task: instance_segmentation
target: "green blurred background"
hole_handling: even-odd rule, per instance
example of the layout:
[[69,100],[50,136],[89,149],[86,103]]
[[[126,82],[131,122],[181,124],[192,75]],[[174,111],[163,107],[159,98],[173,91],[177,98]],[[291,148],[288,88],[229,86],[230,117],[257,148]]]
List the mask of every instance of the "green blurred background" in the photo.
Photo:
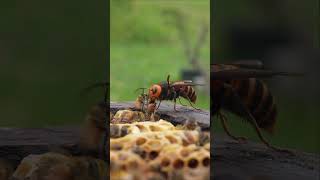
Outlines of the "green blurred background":
[[[316,36],[309,37],[308,33],[314,29],[313,23],[315,19],[311,18],[315,12],[312,1],[303,3],[298,1],[291,2],[265,1],[257,2],[252,0],[238,1],[234,0],[228,1],[216,0],[210,2],[213,6],[211,20],[212,36],[211,52],[209,51],[210,43],[207,39],[201,51],[199,60],[204,68],[209,64],[210,52],[213,62],[229,62],[233,60],[254,59],[261,59],[269,67],[276,70],[308,72],[309,76],[302,78],[285,78],[273,79],[267,82],[276,99],[279,112],[277,122],[276,132],[274,136],[264,134],[274,144],[278,146],[298,149],[310,152],[320,152],[318,133],[319,121],[318,110],[320,106],[317,100],[319,86],[315,85],[317,75],[309,69],[317,63],[317,56],[310,52],[309,47],[317,44]],[[194,1],[188,0],[166,1],[156,0],[152,1],[138,0],[112,0],[111,5],[111,101],[133,101],[137,95],[134,90],[140,87],[149,87],[152,83],[165,80],[166,74],[171,74],[172,79],[181,79],[180,70],[187,68],[192,68],[185,55],[184,48],[179,38],[180,34],[174,22],[174,16],[164,13],[169,11],[174,14],[180,14],[184,17],[191,44],[195,44],[201,24],[209,22],[209,1]],[[246,136],[255,141],[259,141],[252,127],[242,121],[228,112],[231,128],[234,134]],[[209,105],[208,96],[201,92],[197,106],[208,109]],[[223,133],[220,123],[214,117],[213,124],[215,132]],[[306,93],[301,93],[306,91],[305,84],[307,80],[309,88]],[[307,58],[309,66],[303,66]],[[300,54],[310,54],[309,58]]]
[[[182,80],[181,71],[184,69],[192,69],[192,65],[189,61],[185,53],[184,45],[180,38],[181,32],[177,27],[176,19],[178,15],[184,25],[183,31],[186,31],[186,36],[192,47],[196,44],[202,26],[207,26],[209,29],[209,0],[192,1],[188,0],[162,1],[130,0],[111,0],[111,20],[110,35],[111,39],[110,60],[110,73],[111,91],[110,95],[111,101],[134,101],[140,92],[134,92],[138,88],[143,87],[148,88],[154,83],[165,81],[168,74],[171,74],[171,80]],[[199,52],[198,61],[203,69],[208,73],[209,72],[210,52],[209,54],[210,37],[208,33]],[[197,89],[198,95],[196,106],[202,108],[209,109],[209,103],[208,92]],[[205,84],[209,84],[207,80]]]
[[[293,0],[288,1],[268,0],[257,1],[253,0],[244,0],[240,1],[234,0],[212,0],[212,22],[211,26],[212,32],[211,54],[213,62],[228,62],[236,60],[258,59],[263,61],[267,68],[280,71],[306,72],[304,77],[276,77],[265,81],[273,95],[278,109],[278,114],[275,134],[272,136],[265,134],[272,144],[277,146],[297,149],[309,152],[320,152],[320,141],[319,137],[320,117],[319,111],[320,107],[320,84],[318,83],[320,59],[319,49],[319,1],[315,0],[309,0],[305,1]],[[233,133],[239,136],[247,136],[251,139],[259,141],[254,130],[248,123],[244,123],[238,118],[228,114],[230,127]],[[223,132],[220,122],[215,119],[213,125],[216,132]]]
[[0,127],[39,127],[59,125],[79,124],[83,122],[86,113],[90,106],[103,98],[103,90],[97,90],[85,96],[81,95],[82,89],[95,82],[106,79],[107,61],[106,62],[108,44],[107,37],[108,28],[106,24],[107,20],[107,1],[92,3],[84,0],[48,1],[33,0],[28,2],[20,1],[1,1],[0,6],[0,20],[1,24],[0,33],[0,116]]
[[[107,1],[93,3],[88,1],[78,0],[44,2],[39,0],[33,0],[28,2],[4,1],[0,3],[0,103],[0,127],[40,127],[60,125],[78,124],[82,122],[88,109],[103,97],[103,91],[98,89],[84,96],[81,92],[83,88],[97,81],[105,80],[107,50]],[[319,46],[319,27],[314,25],[319,20],[312,17],[319,12],[314,4],[315,0],[303,1],[279,1],[271,0],[258,2],[251,0],[237,1],[211,0],[214,7],[211,28],[215,34],[209,34],[200,52],[199,59],[202,67],[208,67],[210,55],[209,37],[213,37],[211,54],[213,62],[225,62],[238,59],[260,58],[270,67],[280,70],[291,70],[309,72],[306,78],[279,78],[267,81],[278,103],[279,114],[276,135],[268,137],[274,145],[299,149],[310,152],[320,152],[319,125],[319,89],[318,78],[319,56],[311,51],[310,47]],[[209,0],[189,0],[165,1],[161,0],[111,0],[111,25],[110,29],[111,43],[110,51],[111,55],[111,101],[133,101],[138,94],[133,91],[139,87],[148,87],[153,83],[164,80],[169,73],[173,81],[181,79],[180,70],[192,68],[186,57],[174,20],[168,12],[181,14],[184,18],[191,44],[195,44],[201,24],[209,24]],[[251,127],[231,115],[230,125],[235,134],[248,136],[257,141],[256,135]],[[196,106],[209,109],[209,100],[205,92],[199,91],[199,101]],[[270,42],[276,36],[283,39],[274,48]],[[213,126],[218,133],[222,133],[220,123],[214,119]],[[260,44],[271,44],[267,48]],[[261,37],[267,38],[255,41]],[[267,32],[261,33],[261,29]]]

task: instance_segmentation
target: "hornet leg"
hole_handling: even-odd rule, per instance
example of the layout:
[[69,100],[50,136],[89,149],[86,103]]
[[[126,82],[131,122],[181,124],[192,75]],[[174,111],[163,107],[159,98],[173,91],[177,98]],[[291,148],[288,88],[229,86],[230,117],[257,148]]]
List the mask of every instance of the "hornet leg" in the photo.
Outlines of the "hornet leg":
[[287,149],[283,149],[272,145],[266,140],[262,134],[261,130],[258,125],[255,119],[248,109],[247,108],[243,103],[239,95],[233,90],[232,86],[225,84],[224,87],[232,90],[230,91],[233,92],[234,98],[236,98],[238,103],[239,103],[238,105],[242,108],[246,115],[248,120],[253,126],[255,130],[258,135],[259,139],[268,147],[276,151],[288,153],[292,155],[295,153]]
[[225,132],[226,132],[228,136],[241,143],[245,143],[247,139],[246,137],[237,137],[231,134],[227,124],[227,120],[225,116],[219,111],[217,114],[217,115],[221,121],[222,124]]
[[181,102],[180,96],[178,99],[180,104],[183,106],[188,106],[184,104]]
[[175,91],[174,92],[174,99],[173,97],[174,103],[174,111],[178,112],[177,111],[176,106],[176,101],[177,95]]
[[194,107],[190,99],[188,98],[190,97],[185,98],[187,99],[189,103],[193,108],[197,110],[201,110],[201,109]]
[[159,108],[161,103],[161,99],[158,106],[156,109],[157,111]]
[[[294,155],[294,152],[290,151],[290,150],[277,147],[272,145],[264,138],[258,125],[256,121],[254,119],[250,121],[253,126],[254,127],[256,132],[258,135],[260,140],[267,146],[272,149],[276,151],[289,153],[290,154]],[[254,118],[251,114],[251,113],[249,114],[250,118]]]

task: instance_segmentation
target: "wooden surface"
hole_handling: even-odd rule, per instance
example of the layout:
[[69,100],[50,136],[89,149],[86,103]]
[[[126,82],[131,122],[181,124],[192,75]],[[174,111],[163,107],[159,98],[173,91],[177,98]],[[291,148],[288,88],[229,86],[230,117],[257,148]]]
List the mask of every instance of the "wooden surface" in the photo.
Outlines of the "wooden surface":
[[[189,119],[193,119],[197,120],[198,123],[203,129],[208,130],[210,127],[210,112],[208,111],[201,110],[197,110],[191,107],[187,106],[187,107],[179,105],[177,105],[177,111],[174,111],[174,108],[172,103],[162,102],[157,112],[160,116],[160,118],[167,120],[173,123],[174,124],[183,124],[184,122],[185,121]],[[111,102],[110,106],[110,110],[111,112],[115,112],[121,109],[126,109],[135,107],[133,102],[123,102],[121,103]]]
[[[275,152],[258,143],[250,142],[246,144],[240,144],[235,142],[227,137],[214,134],[214,143],[212,146],[212,155],[214,174],[215,180],[284,180],[288,179],[293,180],[319,180],[319,155],[300,152],[295,156]],[[35,154],[43,153],[58,147],[65,147],[69,149],[75,149],[79,135],[79,128],[73,127],[68,127],[60,128],[34,128],[30,129],[16,128],[8,129],[0,128],[0,158],[8,159],[16,164],[24,157],[30,153]],[[192,110],[177,112],[172,111],[170,105],[160,105],[160,112],[164,119],[168,119],[176,123],[183,122],[186,118],[193,117],[197,119],[204,128],[209,128],[209,112],[203,111],[196,112]],[[116,103],[111,103],[111,111],[113,111],[131,106],[131,102],[122,104]],[[179,106],[183,110],[187,110]]]
[[238,143],[225,136],[217,135],[214,138],[213,150],[211,153],[211,157],[213,161],[215,180],[320,180],[319,172],[320,170],[319,162],[320,156],[315,154],[306,153],[298,151],[294,151],[296,155],[291,155],[284,153],[276,152],[270,149],[266,148],[263,144],[250,142],[243,144]]
[[16,167],[23,158],[30,154],[41,154],[50,151],[58,150],[61,147],[71,148],[76,145],[79,141],[79,128],[70,127],[66,128],[59,127],[61,128],[0,128],[0,158],[5,159],[9,161]]

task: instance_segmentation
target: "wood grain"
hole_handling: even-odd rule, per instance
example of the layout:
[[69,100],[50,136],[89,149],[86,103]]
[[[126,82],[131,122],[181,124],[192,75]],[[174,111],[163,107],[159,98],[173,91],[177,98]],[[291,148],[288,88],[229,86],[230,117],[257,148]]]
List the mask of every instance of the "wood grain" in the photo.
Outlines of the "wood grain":
[[[191,107],[185,106],[177,105],[177,111],[174,111],[174,108],[172,103],[162,102],[157,112],[160,116],[160,118],[167,120],[173,123],[174,124],[183,124],[186,120],[190,119],[194,119],[197,120],[198,124],[205,130],[209,130],[210,126],[210,112],[205,110],[197,110]],[[134,103],[132,102],[123,102],[119,103],[115,102],[111,102],[110,107],[110,111],[114,113],[119,110],[122,109],[130,109],[128,108],[134,109]]]
[[[293,180],[318,180],[320,167],[319,162],[320,157],[319,154],[313,154],[297,151],[295,156],[288,155],[270,150],[260,143],[248,142],[245,144],[240,144],[224,136],[215,134],[213,136],[214,143],[210,146],[212,150],[211,155],[213,161],[211,164],[214,170],[213,173],[215,180],[280,180],[288,179]],[[62,148],[77,154],[77,145],[79,141],[79,135],[80,129],[77,127],[54,127],[52,128],[0,128],[0,158],[8,160],[16,166],[23,158],[29,154],[39,154]],[[158,112],[164,120],[166,119],[176,124],[182,123],[189,118],[195,118],[204,129],[209,129],[210,125],[210,116],[209,111],[199,111],[186,107],[178,106],[179,112],[174,112],[172,104],[162,103]],[[114,112],[120,109],[133,108],[133,102],[118,103],[112,102],[109,109]]]
[[213,161],[215,180],[264,180],[282,180],[286,179],[295,180],[320,180],[319,172],[320,168],[319,163],[320,154],[314,154],[297,151],[294,151],[296,155],[291,155],[284,153],[276,152],[259,143],[249,142],[242,144],[236,142],[225,136],[219,135],[214,136],[214,141],[211,157]]

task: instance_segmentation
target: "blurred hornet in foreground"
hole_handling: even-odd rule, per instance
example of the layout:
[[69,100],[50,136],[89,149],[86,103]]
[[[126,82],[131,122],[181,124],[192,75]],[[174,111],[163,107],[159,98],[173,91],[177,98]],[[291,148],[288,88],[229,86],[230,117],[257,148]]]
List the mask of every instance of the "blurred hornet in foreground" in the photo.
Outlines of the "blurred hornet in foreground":
[[81,133],[80,142],[80,148],[84,154],[88,155],[92,155],[104,160],[106,160],[106,151],[108,151],[106,142],[108,132],[110,117],[112,114],[108,112],[109,106],[109,102],[107,102],[107,94],[109,94],[109,89],[108,87],[109,83],[105,82],[100,82],[91,85],[83,90],[82,94],[85,94],[97,87],[105,87],[105,96],[103,101],[93,106],[88,113],[85,119],[85,123],[83,125]]
[[220,119],[224,129],[227,134],[234,139],[240,141],[244,141],[247,139],[243,137],[237,137],[231,134],[227,125],[226,118],[221,111],[222,109],[233,113],[243,118],[253,126],[261,141],[267,146],[277,151],[283,151],[288,152],[288,151],[271,145],[262,135],[261,130],[262,129],[270,133],[273,133],[276,121],[277,111],[276,105],[273,97],[271,93],[263,82],[263,81],[255,78],[269,78],[275,76],[294,76],[301,75],[297,73],[277,72],[264,69],[261,61],[241,61],[228,64],[211,64],[211,98],[212,96],[211,105],[212,109],[211,110],[212,114],[217,116]]
[[84,150],[88,151],[88,153],[96,154],[103,159],[104,152],[105,146],[105,141],[107,133],[107,118],[106,114],[107,108],[107,104],[103,102],[101,102],[91,108],[86,117],[84,125],[82,129],[81,136],[81,148]]
[[[197,97],[195,90],[195,89],[192,87],[198,85],[191,82],[193,81],[188,80],[184,80],[180,81],[170,82],[170,75],[167,76],[167,81],[154,84],[150,87],[147,94],[143,93],[137,98],[135,106],[137,109],[141,109],[144,110],[144,106],[147,105],[147,112],[152,113],[157,109],[158,109],[160,105],[162,100],[167,100],[174,101],[174,110],[177,111],[176,108],[176,99],[178,99],[180,103],[180,104],[184,105],[181,102],[180,97],[181,97],[187,100],[192,107],[196,109],[193,105],[196,101]],[[158,107],[156,107],[156,100],[160,101]],[[145,89],[143,88],[139,88],[143,90]]]

